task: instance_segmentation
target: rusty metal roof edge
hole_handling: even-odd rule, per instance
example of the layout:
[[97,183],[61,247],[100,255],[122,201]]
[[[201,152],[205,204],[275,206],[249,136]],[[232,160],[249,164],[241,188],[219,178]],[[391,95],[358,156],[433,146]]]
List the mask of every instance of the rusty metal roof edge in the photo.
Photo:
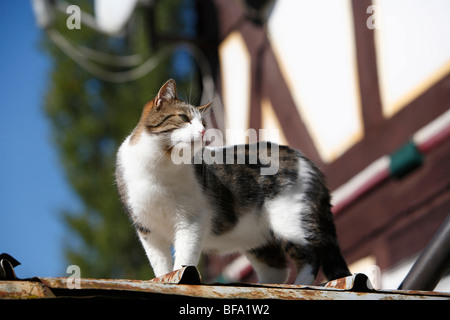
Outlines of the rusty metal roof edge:
[[20,299],[83,296],[83,292],[90,291],[89,295],[93,295],[91,290],[103,291],[103,296],[108,296],[105,292],[117,293],[126,298],[128,293],[141,294],[151,294],[158,295],[197,298],[224,299],[268,299],[291,300],[317,299],[332,300],[366,299],[373,300],[385,299],[398,300],[412,300],[435,299],[450,300],[450,294],[435,292],[411,291],[384,291],[373,290],[369,292],[359,292],[346,289],[327,288],[315,286],[283,285],[258,285],[236,284],[231,285],[215,284],[201,284],[193,285],[166,283],[156,283],[151,281],[133,280],[95,279],[83,278],[79,279],[80,289],[68,289],[67,278],[37,278],[33,281],[0,281],[0,298],[7,298]]
[[450,293],[445,293],[424,291],[374,290],[367,276],[363,274],[356,274],[352,276],[338,279],[328,282],[320,286],[310,286],[283,284],[282,285],[241,283],[223,284],[219,283],[203,284],[198,270],[193,266],[185,266],[180,269],[172,272],[161,277],[149,280],[109,279],[75,278],[69,277],[19,279],[14,277],[0,281],[0,298],[24,299],[37,298],[45,298],[85,296],[122,297],[127,298],[134,297],[150,299],[155,296],[169,298],[174,296],[179,297],[225,299],[269,299],[290,300],[313,299],[369,299],[373,300],[384,299],[439,299],[450,300]]
[[[284,299],[288,300],[299,299],[315,299],[319,298],[330,299],[355,299],[359,298],[378,299],[441,299],[450,300],[450,293],[423,291],[407,290],[403,291],[397,290],[370,290],[362,292],[349,289],[345,289],[317,286],[286,285],[268,285],[239,283],[237,284],[186,284],[164,283],[154,282],[150,280],[106,279],[97,279],[81,278],[80,281],[80,289],[72,289],[75,290],[91,289],[102,290],[114,290],[152,293],[156,294],[185,296],[202,298],[249,299]],[[60,289],[67,289],[67,278],[40,278],[40,281],[51,290]],[[339,294],[347,294],[342,296]]]
[[148,280],[110,279],[100,279],[69,277],[18,279],[14,272],[14,266],[18,264],[16,260],[7,254],[0,254],[0,299],[26,299],[41,298],[101,296],[107,297],[142,298],[150,299],[156,295],[167,298],[174,297],[206,298],[221,299],[272,299],[289,300],[312,299],[432,299],[450,300],[450,293],[410,290],[374,290],[366,274],[359,274],[334,280],[319,286],[309,286],[285,284],[280,285],[243,283],[221,284],[202,284],[201,275],[195,266],[186,266],[157,278]]

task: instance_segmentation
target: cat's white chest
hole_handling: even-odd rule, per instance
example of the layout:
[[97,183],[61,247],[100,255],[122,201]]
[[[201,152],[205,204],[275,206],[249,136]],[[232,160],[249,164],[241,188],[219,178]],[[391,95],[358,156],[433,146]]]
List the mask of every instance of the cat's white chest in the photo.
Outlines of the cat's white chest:
[[195,214],[203,210],[206,204],[200,188],[191,169],[185,166],[173,164],[169,155],[161,153],[153,140],[147,137],[141,137],[142,140],[135,144],[131,144],[128,137],[119,150],[119,161],[123,170],[123,177],[127,190],[127,201],[133,216],[140,223],[149,226],[159,225],[174,226],[179,215]]

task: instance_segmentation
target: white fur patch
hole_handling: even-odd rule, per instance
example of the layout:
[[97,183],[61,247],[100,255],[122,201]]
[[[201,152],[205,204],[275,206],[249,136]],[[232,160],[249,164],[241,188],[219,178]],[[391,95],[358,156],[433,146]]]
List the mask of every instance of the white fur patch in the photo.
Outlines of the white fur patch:
[[298,192],[297,188],[294,188],[281,196],[277,197],[266,205],[268,213],[269,224],[275,233],[285,239],[301,244],[305,242],[305,234],[302,227],[300,217],[302,209],[301,199],[302,195]]
[[269,228],[268,227],[267,222],[263,215],[253,212],[242,213],[236,226],[231,230],[219,236],[215,236],[208,233],[204,246],[206,250],[211,250],[218,251],[222,254],[230,253],[240,251],[245,251],[259,247],[265,244],[270,238]]
[[291,186],[281,194],[266,204],[268,215],[268,220],[271,227],[276,234],[288,240],[298,244],[304,244],[306,241],[306,233],[302,225],[302,221],[301,216],[304,211],[308,210],[303,202],[304,192],[309,181],[308,176],[311,170],[307,164],[300,159],[299,162],[299,179],[296,185]]

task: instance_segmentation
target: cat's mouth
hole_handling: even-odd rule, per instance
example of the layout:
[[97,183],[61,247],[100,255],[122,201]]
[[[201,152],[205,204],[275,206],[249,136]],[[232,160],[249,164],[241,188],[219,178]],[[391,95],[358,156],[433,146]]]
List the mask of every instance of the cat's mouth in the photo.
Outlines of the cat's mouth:
[[187,143],[185,144],[189,144],[194,143],[200,141],[200,143],[203,139],[203,135],[200,134],[198,135],[187,137],[183,137],[171,136],[171,141],[173,145]]
[[187,134],[184,132],[173,131],[170,137],[172,145],[183,144],[190,144],[199,142],[201,143],[204,139],[204,138],[206,131],[204,128],[201,129],[195,132],[191,132]]

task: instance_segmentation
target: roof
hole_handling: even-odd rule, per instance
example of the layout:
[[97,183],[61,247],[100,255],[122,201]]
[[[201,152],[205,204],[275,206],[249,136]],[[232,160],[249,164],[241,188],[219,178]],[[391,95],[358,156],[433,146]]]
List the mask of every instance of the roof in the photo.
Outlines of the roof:
[[196,268],[192,266],[188,266],[162,277],[147,281],[118,279],[91,279],[83,278],[77,279],[62,277],[53,278],[7,279],[0,281],[0,299],[41,299],[90,297],[156,300],[174,300],[187,299],[191,300],[210,299],[234,299],[259,300],[263,299],[286,300],[450,300],[450,293],[445,293],[425,291],[374,290],[365,274],[356,274],[352,276],[331,281],[321,286],[247,284],[242,283],[228,284],[202,284],[200,276]]

